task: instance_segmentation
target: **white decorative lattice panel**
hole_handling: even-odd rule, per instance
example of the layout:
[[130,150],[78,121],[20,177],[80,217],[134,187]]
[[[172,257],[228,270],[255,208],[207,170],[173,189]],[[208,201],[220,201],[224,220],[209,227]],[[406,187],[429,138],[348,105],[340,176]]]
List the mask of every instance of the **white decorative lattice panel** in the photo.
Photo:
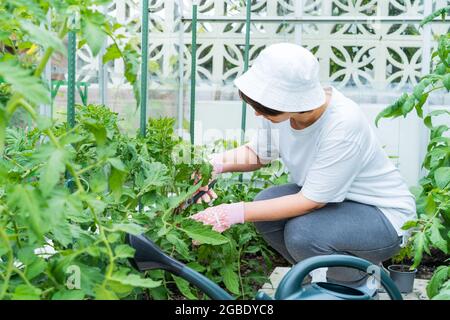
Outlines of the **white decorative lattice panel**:
[[[379,23],[369,18],[376,16],[395,16],[402,17],[423,15],[424,0],[264,0],[252,1],[252,17],[280,17],[280,23],[251,23],[251,43],[250,56],[252,60],[268,44],[284,41],[299,42],[314,52],[321,63],[321,77],[326,83],[331,81],[342,87],[371,87],[377,89],[389,87],[399,88],[417,82],[422,66],[422,50],[424,38],[418,25]],[[180,23],[180,11],[185,16],[191,16],[191,1],[181,0],[150,0],[149,67],[152,88],[173,87],[177,82],[179,71],[179,44],[183,47],[183,72],[185,83],[190,79],[190,70],[191,26],[189,22]],[[218,87],[231,83],[234,78],[243,72],[244,58],[244,24],[240,22],[222,23],[199,22],[197,58],[197,78],[200,86]],[[137,0],[115,0],[107,9],[119,22],[132,24],[126,34],[139,40],[140,34],[141,2]],[[224,16],[245,17],[244,0],[201,0],[199,7],[199,15],[215,17]],[[287,22],[283,22],[283,18],[301,16],[361,16],[368,17],[368,23],[363,24],[351,23],[309,23],[301,25]],[[98,60],[92,56],[87,48],[78,52],[78,80],[97,83]],[[108,80],[111,85],[123,84],[123,63],[118,60],[108,65]],[[449,30],[449,25],[435,25],[432,29],[434,35]],[[433,9],[449,4],[448,0],[431,1]]]

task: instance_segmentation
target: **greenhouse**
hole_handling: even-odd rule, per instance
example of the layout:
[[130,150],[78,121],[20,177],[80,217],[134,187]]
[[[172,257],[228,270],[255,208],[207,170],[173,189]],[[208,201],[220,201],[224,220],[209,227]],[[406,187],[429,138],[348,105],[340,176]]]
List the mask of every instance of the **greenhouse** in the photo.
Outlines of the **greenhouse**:
[[[273,314],[271,300],[450,300],[450,0],[0,0],[0,300],[264,300],[269,304],[256,304],[249,315]],[[245,314],[245,309],[234,309],[235,314]],[[183,304],[180,314],[190,314]]]

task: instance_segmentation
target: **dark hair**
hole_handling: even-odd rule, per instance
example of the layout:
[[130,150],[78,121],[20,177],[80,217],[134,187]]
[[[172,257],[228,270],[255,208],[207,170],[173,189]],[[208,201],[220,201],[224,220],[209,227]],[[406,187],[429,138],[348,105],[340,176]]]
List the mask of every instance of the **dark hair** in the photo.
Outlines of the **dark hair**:
[[276,110],[266,107],[259,103],[253,100],[247,96],[241,91],[239,89],[239,95],[242,100],[251,106],[259,113],[269,116],[276,116],[284,113],[284,112]]

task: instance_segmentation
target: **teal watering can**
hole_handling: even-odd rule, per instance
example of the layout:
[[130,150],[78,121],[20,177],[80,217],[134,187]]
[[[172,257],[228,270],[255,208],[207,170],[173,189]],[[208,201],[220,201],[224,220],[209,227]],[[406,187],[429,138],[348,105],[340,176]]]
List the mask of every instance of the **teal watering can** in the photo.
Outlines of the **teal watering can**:
[[[339,284],[324,282],[318,282],[303,286],[302,281],[313,270],[324,267],[345,267],[354,268],[365,272],[372,269],[373,264],[363,259],[345,255],[329,255],[327,256],[318,256],[307,259],[298,263],[284,276],[275,293],[274,299],[279,300],[369,300],[373,297],[360,290]],[[197,287],[212,299],[219,300],[233,300],[234,298],[223,289],[209,279],[166,254],[153,242],[144,235],[134,235],[126,234],[126,243],[135,249],[135,256],[130,259],[130,263],[141,272],[154,269],[162,269],[183,278],[193,285]],[[379,269],[381,283],[392,300],[402,300],[402,296],[398,289],[385,271]],[[257,300],[273,300],[267,294],[259,292],[255,298]]]

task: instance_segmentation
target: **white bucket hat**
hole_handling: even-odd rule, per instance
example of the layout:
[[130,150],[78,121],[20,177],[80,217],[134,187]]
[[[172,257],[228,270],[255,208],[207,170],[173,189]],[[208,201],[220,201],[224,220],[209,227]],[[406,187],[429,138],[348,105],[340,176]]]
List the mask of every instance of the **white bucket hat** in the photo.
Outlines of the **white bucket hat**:
[[299,112],[313,110],[323,105],[326,100],[325,93],[319,82],[319,62],[311,52],[299,45],[288,43],[277,43],[269,46],[262,51],[255,60],[250,69],[233,82],[246,96],[268,108],[284,112]]

